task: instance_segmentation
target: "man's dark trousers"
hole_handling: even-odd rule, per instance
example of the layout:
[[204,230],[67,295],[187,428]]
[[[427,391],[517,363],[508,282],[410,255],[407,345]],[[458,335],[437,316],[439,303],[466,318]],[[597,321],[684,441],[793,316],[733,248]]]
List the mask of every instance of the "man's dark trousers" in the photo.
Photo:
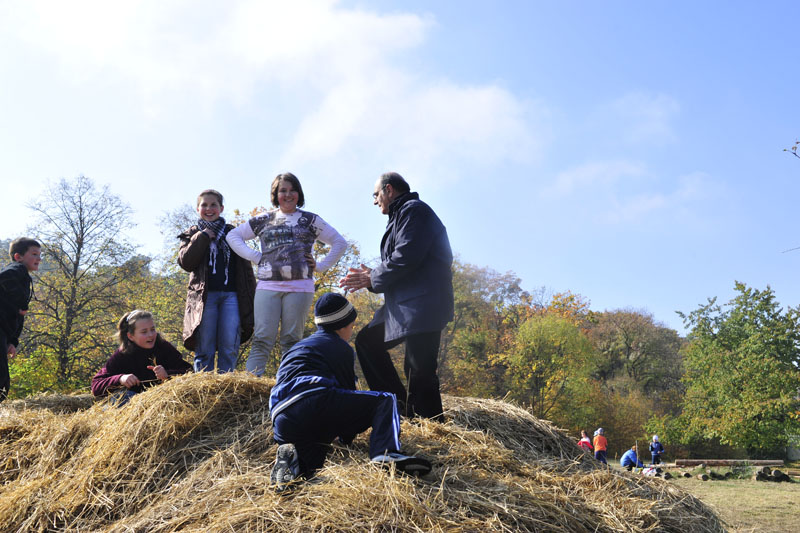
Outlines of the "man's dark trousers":
[[[443,411],[437,372],[441,331],[414,334],[388,342],[384,341],[384,321],[377,318],[360,330],[355,339],[356,354],[370,390],[391,392],[396,396],[400,413],[407,417],[417,416],[441,420]],[[405,342],[405,354],[404,369],[408,382],[408,392],[397,374],[388,350]]]

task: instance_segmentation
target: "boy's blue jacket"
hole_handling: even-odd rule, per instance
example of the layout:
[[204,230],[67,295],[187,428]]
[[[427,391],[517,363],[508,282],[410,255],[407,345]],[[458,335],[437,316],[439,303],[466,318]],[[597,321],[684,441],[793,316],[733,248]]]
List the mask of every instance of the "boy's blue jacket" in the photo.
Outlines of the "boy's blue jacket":
[[0,326],[7,336],[7,342],[17,346],[25,317],[18,312],[21,310],[27,310],[32,294],[32,279],[27,269],[22,263],[12,262],[0,271]]
[[637,455],[635,451],[630,448],[622,457],[620,461],[621,466],[625,467],[630,466],[644,467],[642,461],[638,460]]
[[658,442],[651,442],[650,447],[650,453],[656,455],[662,453],[665,451],[663,446],[661,443],[657,441]]
[[352,347],[334,332],[327,332],[320,328],[313,334],[297,343],[283,355],[276,378],[276,383],[273,387],[270,396],[270,413],[273,420],[281,411],[301,398],[328,388],[337,388],[355,391],[356,378],[354,370],[355,355]]

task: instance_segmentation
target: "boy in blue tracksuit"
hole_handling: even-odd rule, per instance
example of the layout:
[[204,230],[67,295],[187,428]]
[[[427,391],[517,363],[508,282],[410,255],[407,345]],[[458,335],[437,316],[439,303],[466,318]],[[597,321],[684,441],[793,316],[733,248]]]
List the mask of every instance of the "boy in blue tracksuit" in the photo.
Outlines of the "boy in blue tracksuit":
[[354,369],[355,354],[348,342],[352,334],[357,311],[341,294],[329,293],[318,298],[314,311],[318,331],[296,344],[283,355],[270,397],[270,408],[275,442],[279,444],[276,462],[270,479],[279,491],[285,489],[288,483],[299,477],[310,477],[322,466],[335,438],[347,445],[360,433],[371,427],[370,454],[372,461],[384,464],[395,464],[398,470],[422,475],[430,471],[431,465],[427,460],[400,454],[400,421],[394,394],[376,391],[357,391]]
[[644,467],[643,463],[638,459],[637,454],[637,447],[635,444],[631,449],[625,452],[622,457],[620,461],[621,466],[625,468],[630,471],[635,467]]
[[661,463],[661,457],[665,450],[663,445],[660,443],[658,435],[653,435],[651,443],[649,447],[651,454],[651,464],[656,465]]

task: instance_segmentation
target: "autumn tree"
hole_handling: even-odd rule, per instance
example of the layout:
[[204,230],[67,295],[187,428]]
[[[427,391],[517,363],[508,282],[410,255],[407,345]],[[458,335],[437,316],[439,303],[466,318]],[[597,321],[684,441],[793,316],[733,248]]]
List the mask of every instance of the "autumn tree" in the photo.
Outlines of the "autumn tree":
[[682,315],[687,326],[691,327],[688,346],[685,351],[687,371],[685,379],[687,390],[682,412],[675,425],[684,428],[683,439],[687,441],[699,437],[706,440],[718,439],[721,443],[745,448],[757,455],[784,448],[789,435],[800,432],[800,402],[797,397],[800,386],[800,314],[797,308],[781,308],[771,288],[756,290],[736,281],[735,288],[738,294],[728,303],[720,306],[714,298],[687,315]]
[[125,265],[134,251],[125,235],[130,226],[130,208],[105,186],[98,189],[88,177],[80,176],[72,180],[62,179],[45,190],[36,201],[28,204],[37,216],[33,231],[41,241],[48,268],[40,271],[35,277],[35,304],[27,322],[29,343],[32,349],[29,360],[20,362],[40,366],[54,365],[56,383],[60,388],[86,383],[99,364],[109,353],[109,337],[122,308],[123,300],[118,289],[120,284],[131,273]]
[[510,396],[515,399],[530,406],[534,414],[540,418],[545,418],[568,391],[572,380],[580,379],[587,366],[587,362],[591,354],[591,344],[579,327],[569,320],[554,313],[545,313],[531,317],[521,325],[509,350],[497,356],[507,367],[510,380]]
[[679,353],[682,343],[677,332],[655,321],[651,313],[640,310],[624,309],[594,314],[594,323],[588,333],[597,351],[593,373],[596,380],[632,390],[639,390],[645,394],[681,389],[680,380],[683,374],[682,359]]
[[484,397],[505,395],[505,368],[496,355],[506,350],[513,338],[517,327],[530,315],[531,295],[521,288],[521,279],[512,272],[499,273],[489,268],[468,264],[456,259],[453,264],[454,318],[443,333],[439,359],[442,389],[448,393]]
[[186,281],[183,271],[177,272],[162,263],[143,255],[137,255],[128,260],[123,267],[127,274],[119,288],[124,312],[135,309],[145,309],[153,313],[155,323],[160,335],[181,351],[185,353],[182,343],[183,319],[187,292]]

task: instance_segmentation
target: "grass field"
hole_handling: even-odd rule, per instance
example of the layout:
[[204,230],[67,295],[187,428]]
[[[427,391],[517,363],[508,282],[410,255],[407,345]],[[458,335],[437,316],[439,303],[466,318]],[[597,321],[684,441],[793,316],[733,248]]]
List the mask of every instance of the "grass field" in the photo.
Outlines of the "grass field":
[[762,532],[777,533],[800,533],[800,483],[776,483],[737,479],[705,482],[692,478],[680,478],[669,481],[683,488],[714,508],[729,527],[731,532],[740,533]]

